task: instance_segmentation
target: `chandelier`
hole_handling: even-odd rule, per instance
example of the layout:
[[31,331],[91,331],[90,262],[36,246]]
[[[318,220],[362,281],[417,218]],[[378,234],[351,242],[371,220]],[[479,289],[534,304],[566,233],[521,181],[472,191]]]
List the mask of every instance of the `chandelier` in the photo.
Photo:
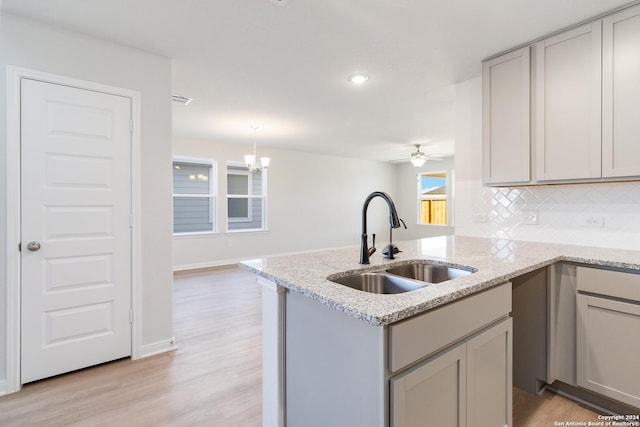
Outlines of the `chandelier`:
[[244,156],[245,163],[249,171],[253,173],[268,168],[270,161],[270,157],[260,157],[260,165],[256,164],[257,157],[256,154],[257,132],[259,126],[253,125],[255,126],[251,126],[254,132],[253,154],[248,154]]

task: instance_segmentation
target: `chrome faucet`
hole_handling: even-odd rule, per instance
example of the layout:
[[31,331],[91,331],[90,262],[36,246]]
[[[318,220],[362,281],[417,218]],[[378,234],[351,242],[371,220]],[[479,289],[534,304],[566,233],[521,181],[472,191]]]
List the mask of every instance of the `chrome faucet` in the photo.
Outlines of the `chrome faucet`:
[[360,264],[369,264],[369,257],[376,251],[375,244],[375,234],[373,234],[373,245],[370,249],[368,246],[367,225],[367,212],[368,206],[372,199],[376,197],[382,197],[387,203],[389,208],[390,233],[390,241],[387,248],[390,248],[384,256],[390,259],[394,259],[394,253],[400,252],[391,241],[391,230],[395,228],[400,228],[402,220],[399,219],[395,206],[389,195],[383,192],[376,191],[368,195],[364,202],[362,212],[362,228],[361,243]]

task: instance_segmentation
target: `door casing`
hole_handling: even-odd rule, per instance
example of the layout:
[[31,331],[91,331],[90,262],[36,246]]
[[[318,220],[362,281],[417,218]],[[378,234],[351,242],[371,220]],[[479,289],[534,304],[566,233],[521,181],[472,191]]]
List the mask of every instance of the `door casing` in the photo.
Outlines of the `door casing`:
[[141,97],[140,92],[17,67],[7,66],[7,162],[6,166],[7,180],[7,207],[6,218],[7,222],[6,309],[6,392],[11,393],[21,389],[20,370],[21,351],[20,338],[21,283],[20,270],[20,253],[19,249],[21,220],[20,203],[21,198],[20,173],[21,156],[20,151],[20,84],[22,77],[49,83],[63,85],[131,98],[133,127],[131,135],[131,201],[133,218],[131,264],[132,308],[133,312],[132,335],[132,359],[140,359],[141,339],[141,238],[140,215],[141,210],[140,137]]

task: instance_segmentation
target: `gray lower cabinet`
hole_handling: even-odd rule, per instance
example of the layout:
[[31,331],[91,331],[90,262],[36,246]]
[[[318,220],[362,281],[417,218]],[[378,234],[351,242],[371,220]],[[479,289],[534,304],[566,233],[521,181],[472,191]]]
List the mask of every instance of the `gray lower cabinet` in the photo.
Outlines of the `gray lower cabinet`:
[[512,353],[513,331],[512,319],[509,318],[471,339],[467,343],[467,427],[497,427],[512,426],[512,393],[513,389],[512,368]]
[[640,353],[640,275],[624,272],[578,267],[577,272],[578,295],[577,300],[577,323],[576,369],[578,386],[640,409],[640,363],[638,362]]
[[636,407],[640,408],[640,305],[604,298],[587,295],[578,295],[577,378],[579,386]]
[[557,380],[574,387],[577,385],[576,374],[576,331],[577,269],[576,265],[565,263],[558,263],[549,267],[550,275],[547,312],[549,317],[548,344],[548,369],[547,382],[550,384]]
[[391,407],[393,427],[416,427],[425,425],[426,420],[434,425],[443,426],[459,427],[466,426],[466,395],[467,385],[466,364],[467,360],[466,351],[466,344],[462,344],[446,352],[391,380],[392,403]]
[[424,426],[427,419],[430,425],[469,427],[503,427],[512,425],[512,319],[508,318],[467,340],[423,362],[417,366],[391,379],[391,426],[396,427]]
[[[503,427],[511,425],[512,355],[511,283],[504,283],[387,326],[372,325],[294,292],[265,293],[263,311],[266,316],[263,328],[266,335],[263,357],[265,375],[263,400],[270,414],[264,421],[264,426],[311,427],[342,427],[363,426],[374,427],[419,426]],[[277,286],[264,280],[263,288],[277,290]]]

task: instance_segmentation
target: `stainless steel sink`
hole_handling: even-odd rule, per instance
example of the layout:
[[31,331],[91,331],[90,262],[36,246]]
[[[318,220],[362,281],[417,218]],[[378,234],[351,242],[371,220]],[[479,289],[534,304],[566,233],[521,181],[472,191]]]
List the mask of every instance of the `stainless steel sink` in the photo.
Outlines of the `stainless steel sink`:
[[369,273],[363,273],[334,279],[330,279],[337,283],[359,290],[372,293],[383,294],[391,294],[407,292],[425,287],[427,284],[397,276],[392,275],[379,272],[371,272]]
[[423,263],[419,264],[409,264],[385,270],[387,271],[385,272],[403,277],[430,283],[438,283],[468,275],[472,273],[471,271],[440,265],[436,265]]
[[336,283],[362,291],[380,294],[387,294],[402,293],[420,289],[433,284],[440,283],[471,274],[476,270],[468,270],[441,265],[436,265],[423,262],[413,263],[378,271],[359,273],[343,277],[329,276],[327,279]]

